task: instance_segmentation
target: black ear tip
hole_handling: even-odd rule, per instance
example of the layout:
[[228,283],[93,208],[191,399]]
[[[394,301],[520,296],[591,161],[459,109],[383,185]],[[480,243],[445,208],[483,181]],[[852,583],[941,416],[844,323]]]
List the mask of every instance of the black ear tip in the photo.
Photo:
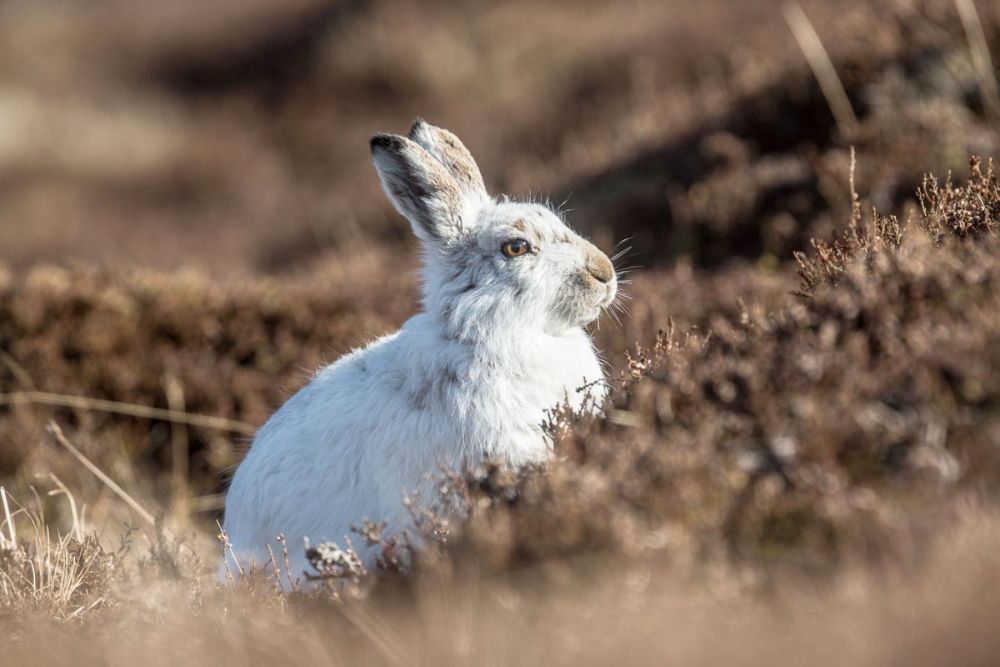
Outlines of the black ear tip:
[[425,127],[427,123],[422,117],[417,117],[414,121],[409,132],[409,136],[412,138]]
[[371,137],[370,146],[372,153],[378,149],[384,149],[394,151],[398,151],[402,149],[404,145],[404,139],[396,135],[385,133],[380,133]]

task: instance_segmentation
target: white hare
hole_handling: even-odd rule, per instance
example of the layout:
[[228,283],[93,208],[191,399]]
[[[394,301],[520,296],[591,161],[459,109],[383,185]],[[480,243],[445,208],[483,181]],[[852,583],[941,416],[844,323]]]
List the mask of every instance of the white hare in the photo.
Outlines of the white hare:
[[[381,133],[371,139],[372,158],[387,196],[410,224],[423,245],[423,308],[398,331],[350,353],[323,369],[264,424],[234,477],[227,497],[224,528],[232,548],[222,569],[266,564],[280,532],[286,536],[293,578],[310,569],[302,540],[343,542],[362,520],[387,521],[389,533],[406,527],[408,516],[402,497],[430,500],[434,488],[433,475],[443,467],[457,468],[493,459],[515,466],[546,459],[550,452],[541,427],[547,411],[566,399],[581,409],[583,385],[596,382],[593,393],[603,392],[603,368],[583,327],[597,318],[616,296],[617,276],[610,259],[544,206],[490,197],[474,159],[455,135],[418,120],[407,137]],[[351,541],[368,564],[375,553]]]

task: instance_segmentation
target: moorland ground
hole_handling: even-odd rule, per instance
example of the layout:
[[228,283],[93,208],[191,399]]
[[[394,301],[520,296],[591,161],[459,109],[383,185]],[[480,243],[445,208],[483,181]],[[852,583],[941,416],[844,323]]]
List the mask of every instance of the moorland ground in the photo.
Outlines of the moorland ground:
[[[978,663],[995,653],[1000,415],[998,184],[989,161],[1000,145],[994,71],[1000,5],[949,1],[805,3],[852,111],[837,115],[776,2],[480,3],[257,1],[249,3],[12,3],[0,9],[0,63],[6,100],[0,108],[0,480],[12,519],[0,523],[0,621],[11,640],[2,650],[21,663],[324,661],[359,663],[573,662],[663,656],[690,662]],[[592,332],[614,368],[615,394],[599,420],[555,413],[550,425],[561,460],[543,471],[476,470],[443,478],[443,492],[464,496],[471,516],[443,526],[433,512],[415,514],[414,527],[433,545],[407,574],[396,571],[405,544],[388,544],[380,578],[331,566],[337,582],[316,598],[281,597],[268,579],[215,589],[221,494],[254,429],[322,363],[399,325],[416,309],[415,247],[379,192],[365,140],[375,130],[401,131],[418,115],[455,130],[478,155],[491,190],[566,202],[571,222],[605,248],[630,237],[628,316],[604,320]],[[142,509],[135,510],[69,451],[74,446]]]

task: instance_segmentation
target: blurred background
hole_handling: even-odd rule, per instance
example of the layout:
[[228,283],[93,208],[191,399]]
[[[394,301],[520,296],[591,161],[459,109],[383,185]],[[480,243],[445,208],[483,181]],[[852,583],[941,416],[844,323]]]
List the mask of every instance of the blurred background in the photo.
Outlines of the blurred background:
[[0,260],[15,271],[42,262],[198,268],[214,275],[308,271],[320,258],[376,244],[388,248],[409,244],[409,232],[380,196],[366,141],[376,131],[404,132],[418,115],[455,131],[472,148],[493,191],[548,196],[574,210],[570,221],[604,244],[632,235],[646,265],[686,254],[702,265],[723,262],[734,256],[783,261],[811,235],[825,235],[844,212],[845,146],[858,145],[867,193],[879,207],[890,208],[911,197],[923,170],[963,166],[968,152],[988,153],[996,148],[995,128],[983,122],[977,79],[954,3],[899,0],[803,3],[863,124],[843,138],[776,0],[493,1],[311,0],[219,0],[215,2],[132,0],[10,0],[0,5]]

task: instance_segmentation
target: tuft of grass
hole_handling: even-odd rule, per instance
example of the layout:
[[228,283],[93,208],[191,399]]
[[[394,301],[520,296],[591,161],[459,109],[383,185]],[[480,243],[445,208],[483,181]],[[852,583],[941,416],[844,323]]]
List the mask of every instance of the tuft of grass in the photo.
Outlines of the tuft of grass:
[[[114,604],[112,588],[119,575],[118,570],[127,545],[116,552],[106,551],[96,534],[85,535],[75,509],[75,498],[63,486],[60,491],[72,508],[74,523],[68,533],[60,533],[47,523],[43,513],[30,511],[15,503],[1,487],[0,494],[3,498],[4,516],[0,529],[7,534],[0,542],[0,618],[6,624],[18,625],[20,620],[40,615],[62,621],[76,619],[108,607]],[[10,512],[11,502],[17,508]]]

